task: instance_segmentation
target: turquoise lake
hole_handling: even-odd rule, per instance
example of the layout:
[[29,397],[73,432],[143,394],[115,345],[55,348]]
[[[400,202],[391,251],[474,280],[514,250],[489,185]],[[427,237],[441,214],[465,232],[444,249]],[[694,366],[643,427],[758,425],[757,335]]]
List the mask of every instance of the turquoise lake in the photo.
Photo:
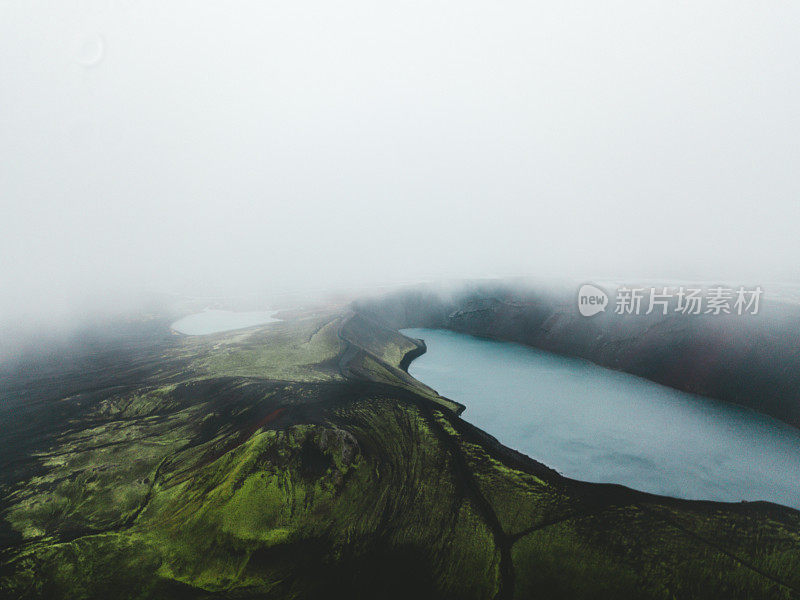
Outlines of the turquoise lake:
[[489,340],[444,330],[406,329],[401,333],[425,340],[429,351],[412,362],[409,373],[447,397],[467,405],[462,417],[497,438],[501,443],[522,452],[569,477],[585,481],[617,483],[648,492],[684,498],[726,501],[766,500],[800,509],[800,431],[772,418],[742,407],[675,390],[631,375],[599,367],[587,361],[560,356],[514,343]]

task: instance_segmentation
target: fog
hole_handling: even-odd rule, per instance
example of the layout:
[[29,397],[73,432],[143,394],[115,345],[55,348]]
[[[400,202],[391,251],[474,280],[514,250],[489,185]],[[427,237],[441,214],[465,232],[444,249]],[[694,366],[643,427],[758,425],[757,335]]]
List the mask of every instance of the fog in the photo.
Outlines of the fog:
[[800,4],[788,2],[307,2],[5,1],[0,5],[0,323],[153,292],[227,295],[298,290],[324,290],[422,280],[504,276],[685,278],[753,283],[799,279],[800,168]]

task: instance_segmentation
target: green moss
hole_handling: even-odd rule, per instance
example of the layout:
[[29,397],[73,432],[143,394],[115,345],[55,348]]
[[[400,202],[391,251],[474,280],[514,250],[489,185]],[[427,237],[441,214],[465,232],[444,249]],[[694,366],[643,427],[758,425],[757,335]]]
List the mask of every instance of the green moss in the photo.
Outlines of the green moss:
[[[273,323],[267,328],[245,335],[241,334],[228,336],[216,342],[210,351],[205,347],[201,347],[200,357],[194,360],[191,368],[196,376],[205,377],[227,376],[254,377],[294,381],[325,381],[342,380],[336,359],[344,349],[344,344],[338,337],[339,319],[327,316],[309,318],[291,323]],[[196,347],[198,342],[186,342]]]
[[581,538],[574,530],[570,522],[565,522],[531,533],[515,544],[512,555],[517,577],[515,597],[520,599],[538,597],[554,600],[573,600],[617,598],[654,598],[670,596],[653,596],[639,590],[639,579],[633,566],[621,562]]
[[660,499],[630,491],[573,483],[521,459],[508,460],[496,445],[456,420],[457,406],[409,377],[398,364],[412,344],[397,334],[379,329],[365,321],[339,335],[345,316],[327,313],[204,340],[183,339],[163,355],[157,373],[138,386],[123,386],[63,400],[70,409],[68,425],[22,461],[18,475],[3,489],[2,520],[19,542],[3,553],[0,596],[18,598],[243,598],[247,597],[492,598],[501,590],[520,598],[785,598],[800,585],[800,522],[797,511],[764,505],[716,505]]

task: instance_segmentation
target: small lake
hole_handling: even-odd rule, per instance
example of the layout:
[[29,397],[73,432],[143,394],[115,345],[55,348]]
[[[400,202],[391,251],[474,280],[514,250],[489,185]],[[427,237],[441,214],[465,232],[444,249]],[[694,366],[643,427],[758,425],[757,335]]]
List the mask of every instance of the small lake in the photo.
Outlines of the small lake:
[[280,320],[272,317],[279,311],[261,311],[239,312],[212,309],[208,309],[201,312],[184,317],[170,325],[174,330],[187,335],[204,335],[245,328],[272,322]]
[[497,438],[500,442],[550,466],[566,476],[584,481],[617,483],[648,492],[683,498],[725,501],[766,500],[800,509],[800,431],[772,418],[738,406],[675,390],[631,375],[610,370],[579,359],[564,357],[513,343],[493,341],[444,330],[408,329],[401,331],[407,336],[424,339],[429,351],[413,361],[408,372],[443,395],[467,405],[462,417]]

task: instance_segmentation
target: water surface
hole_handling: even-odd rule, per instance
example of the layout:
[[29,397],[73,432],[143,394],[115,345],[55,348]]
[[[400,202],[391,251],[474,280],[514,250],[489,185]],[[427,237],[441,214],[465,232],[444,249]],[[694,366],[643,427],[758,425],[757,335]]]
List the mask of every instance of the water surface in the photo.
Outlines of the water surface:
[[649,492],[685,498],[727,501],[765,500],[800,508],[800,431],[752,410],[668,388],[631,375],[609,370],[579,359],[563,357],[517,344],[483,339],[444,330],[405,329],[404,334],[425,340],[429,351],[412,362],[409,373],[443,395],[467,405],[463,418],[494,436],[504,444],[518,450],[572,478],[589,481],[618,483]]
[[211,309],[207,309],[202,312],[190,315],[172,323],[171,328],[186,335],[204,335],[254,326],[280,320],[272,317],[278,311],[259,311],[239,312]]

